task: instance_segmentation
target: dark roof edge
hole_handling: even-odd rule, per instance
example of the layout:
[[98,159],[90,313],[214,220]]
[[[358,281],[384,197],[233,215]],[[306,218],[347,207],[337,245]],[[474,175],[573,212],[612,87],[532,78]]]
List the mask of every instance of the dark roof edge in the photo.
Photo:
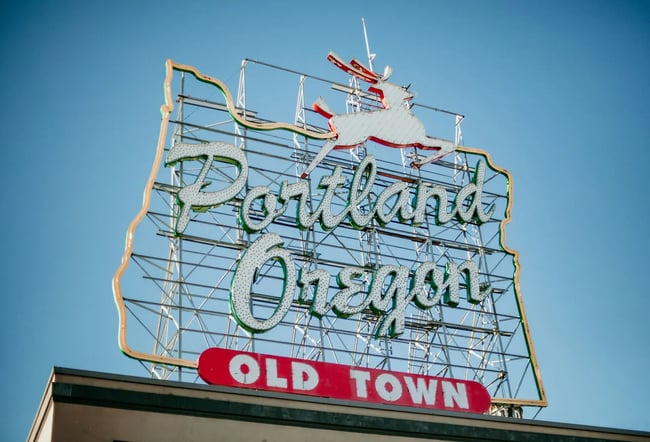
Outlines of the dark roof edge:
[[390,411],[408,412],[413,414],[443,416],[469,420],[480,426],[480,422],[496,422],[527,425],[533,427],[558,429],[617,434],[621,436],[627,435],[641,437],[647,437],[650,441],[650,432],[584,425],[527,419],[523,418],[518,419],[495,416],[451,412],[442,410],[433,410],[412,408],[379,404],[365,404],[361,405],[357,402],[306,396],[284,393],[200,384],[169,380],[160,380],[129,375],[108,373],[55,366],[52,371],[54,376],[58,374],[139,384],[169,387],[244,395],[246,396],[274,398],[299,402],[306,402],[351,407],[358,409],[362,408]]

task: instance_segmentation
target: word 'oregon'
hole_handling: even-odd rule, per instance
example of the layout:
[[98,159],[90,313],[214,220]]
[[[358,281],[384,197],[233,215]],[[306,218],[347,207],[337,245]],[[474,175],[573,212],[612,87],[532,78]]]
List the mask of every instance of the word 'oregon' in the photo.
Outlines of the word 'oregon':
[[[407,266],[383,265],[372,273],[368,290],[362,278],[369,270],[359,267],[343,267],[335,278],[339,289],[328,303],[327,299],[331,275],[324,268],[298,273],[290,251],[282,247],[283,241],[277,233],[267,233],[255,240],[247,250],[238,264],[233,277],[230,292],[231,311],[240,325],[251,332],[263,332],[272,329],[283,320],[293,303],[296,287],[300,287],[300,302],[311,303],[310,312],[313,316],[322,317],[331,309],[338,317],[346,318],[370,309],[374,313],[382,317],[374,332],[375,337],[396,336],[404,332],[406,309],[412,300],[422,310],[431,308],[442,298],[445,303],[455,307],[459,302],[459,289],[461,277],[465,282],[467,301],[474,304],[481,302],[490,292],[489,286],[480,291],[478,266],[473,260],[467,260],[459,265],[449,261],[444,272],[432,261],[426,261],[420,264],[412,275]],[[252,312],[252,288],[262,273],[261,269],[268,261],[275,261],[281,265],[283,273],[283,289],[272,315],[266,319],[258,319]],[[312,285],[314,290],[313,298],[309,301],[307,293]]]

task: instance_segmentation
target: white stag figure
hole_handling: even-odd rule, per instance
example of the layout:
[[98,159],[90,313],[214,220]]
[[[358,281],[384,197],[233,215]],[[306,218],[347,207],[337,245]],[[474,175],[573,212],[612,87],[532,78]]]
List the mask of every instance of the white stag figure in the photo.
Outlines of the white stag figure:
[[410,111],[409,101],[414,95],[408,91],[408,87],[402,87],[386,81],[392,72],[388,65],[382,75],[372,72],[354,58],[348,65],[331,51],[327,58],[340,69],[370,84],[369,91],[379,94],[384,109],[343,114],[335,114],[320,97],[313,105],[314,110],[327,118],[330,129],[335,133],[336,137],[326,141],[322,148],[300,177],[306,178],[319,163],[334,149],[350,149],[370,140],[391,147],[401,148],[414,147],[435,152],[426,157],[411,164],[415,168],[436,160],[453,151],[455,147],[452,141],[427,136],[422,122]]

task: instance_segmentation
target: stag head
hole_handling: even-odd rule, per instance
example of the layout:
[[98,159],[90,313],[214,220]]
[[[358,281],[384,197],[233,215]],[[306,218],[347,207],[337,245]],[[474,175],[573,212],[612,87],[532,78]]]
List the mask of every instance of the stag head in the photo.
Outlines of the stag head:
[[392,68],[387,65],[384,70],[383,74],[376,73],[369,69],[356,59],[352,59],[349,63],[344,62],[340,57],[333,52],[330,52],[327,57],[329,61],[347,73],[361,80],[371,84],[368,90],[379,95],[386,109],[393,107],[399,106],[413,98],[414,95],[408,91],[409,86],[405,87],[396,85],[387,81],[392,73]]

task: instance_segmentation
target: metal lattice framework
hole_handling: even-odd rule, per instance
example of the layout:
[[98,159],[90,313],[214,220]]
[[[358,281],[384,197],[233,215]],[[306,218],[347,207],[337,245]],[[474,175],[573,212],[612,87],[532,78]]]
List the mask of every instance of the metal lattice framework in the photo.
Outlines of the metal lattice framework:
[[[227,188],[238,175],[234,165],[197,158],[165,167],[166,155],[176,143],[228,142],[244,150],[249,166],[245,191],[261,185],[277,190],[283,182],[294,183],[323,143],[296,132],[250,130],[234,121],[218,88],[196,70],[168,62],[167,102],[164,106],[159,149],[145,193],[145,207],[129,228],[125,257],[113,283],[120,316],[120,346],[126,354],[142,361],[153,376],[162,379],[198,380],[195,369],[199,354],[211,346],[421,374],[479,381],[492,394],[495,413],[508,414],[522,406],[541,407],[546,405],[518,285],[518,256],[505,246],[504,230],[512,206],[509,173],[493,165],[487,152],[462,147],[461,115],[418,104],[414,108],[429,131],[448,132],[459,147],[454,154],[418,169],[409,166],[422,153],[415,149],[392,149],[370,142],[349,151],[332,151],[309,177],[311,208],[319,202],[323,192],[317,183],[340,165],[348,184],[361,158],[374,154],[379,168],[367,206],[358,207],[365,212],[384,188],[399,180],[413,186],[423,181],[445,188],[451,202],[459,190],[472,181],[478,161],[487,162],[481,205],[496,208],[490,220],[480,225],[453,220],[438,226],[431,215],[418,227],[395,219],[384,226],[374,221],[360,230],[346,221],[329,231],[316,226],[306,231],[296,228],[296,209],[290,207],[261,233],[248,233],[237,220],[245,192],[225,204],[202,211],[191,211],[191,220],[182,235],[175,234],[173,226],[179,213],[177,194],[180,189],[196,182],[200,173],[206,173],[207,190]],[[406,311],[405,332],[397,337],[376,339],[373,334],[380,317],[370,309],[348,319],[329,313],[319,318],[310,313],[311,286],[296,294],[288,314],[278,326],[264,333],[251,333],[240,326],[229,310],[230,283],[238,262],[254,239],[266,231],[279,234],[293,257],[296,268],[304,272],[320,268],[330,273],[330,294],[337,290],[335,277],[343,267],[355,266],[367,271],[358,283],[368,285],[370,273],[381,265],[394,264],[415,269],[427,260],[442,268],[450,262],[474,261],[479,267],[481,288],[491,288],[487,299],[477,304],[463,302],[453,307],[441,301],[427,310],[411,304]],[[346,103],[347,112],[367,111],[379,107],[378,97],[363,90],[355,77],[346,85],[252,60],[242,62],[236,105],[236,115],[256,124],[283,120],[283,108],[272,98],[266,103],[260,90],[271,87],[269,78],[279,78],[288,103],[295,101],[293,125],[317,133],[326,133],[325,120],[305,106],[305,97],[312,101],[317,95],[332,94],[331,102]],[[253,314],[261,318],[272,315],[283,287],[283,269],[279,263],[270,260],[259,270],[253,289]],[[335,194],[331,204],[333,214],[343,210],[348,202],[348,191],[344,185]],[[255,90],[256,104],[247,103],[247,91]],[[253,209],[253,216],[264,217],[262,208]],[[432,201],[428,210],[436,211]]]

